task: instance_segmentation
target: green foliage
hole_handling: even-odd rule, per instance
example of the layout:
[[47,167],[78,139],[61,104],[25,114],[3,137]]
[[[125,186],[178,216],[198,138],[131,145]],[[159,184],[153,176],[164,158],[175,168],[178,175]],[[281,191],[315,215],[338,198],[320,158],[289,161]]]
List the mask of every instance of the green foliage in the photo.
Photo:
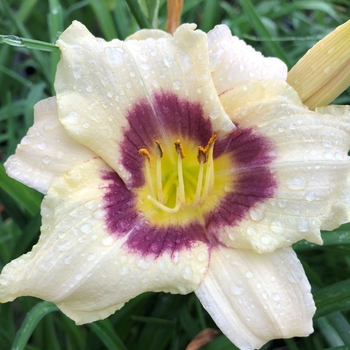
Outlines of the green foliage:
[[[33,105],[38,101],[54,94],[53,81],[59,54],[53,44],[61,32],[75,19],[84,23],[95,35],[110,40],[115,37],[123,39],[140,28],[148,28],[157,24],[160,29],[164,29],[166,21],[166,1],[142,0],[141,4],[136,0],[47,0],[1,0],[0,5],[0,80],[0,157],[2,162],[14,152],[16,146],[33,122]],[[0,304],[0,349],[25,349],[29,350],[54,349],[82,350],[117,349],[184,349],[193,337],[206,327],[217,328],[193,294],[184,296],[161,293],[146,293],[128,302],[123,308],[108,319],[83,326],[77,326],[60,312],[52,304],[27,297],[22,297],[12,303]],[[247,40],[250,44],[267,55],[279,56],[291,67],[315,42],[348,18],[350,8],[348,1],[321,0],[317,1],[257,0],[222,1],[214,0],[185,0],[182,22],[196,22],[201,30],[207,31],[220,22],[227,24],[236,35]],[[262,348],[271,349],[286,346],[290,349],[318,350],[323,348],[342,349],[350,348],[350,317],[350,226],[346,225],[333,232],[323,233],[325,244],[320,247],[304,242],[296,243],[295,248],[311,281],[318,310],[315,316],[315,333],[307,338],[288,340],[272,341]],[[30,250],[38,238],[40,223],[40,207],[41,195],[6,176],[4,168],[0,165],[0,268],[9,261]],[[221,333],[214,341],[203,348],[209,350],[236,349]],[[350,104],[350,96],[347,91],[336,102]]]

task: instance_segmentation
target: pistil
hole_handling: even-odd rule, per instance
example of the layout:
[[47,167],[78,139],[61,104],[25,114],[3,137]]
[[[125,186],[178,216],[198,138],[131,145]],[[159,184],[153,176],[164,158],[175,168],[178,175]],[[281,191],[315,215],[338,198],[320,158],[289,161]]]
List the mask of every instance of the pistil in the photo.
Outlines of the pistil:
[[178,185],[177,194],[179,195],[179,199],[181,204],[185,204],[186,203],[185,194],[185,189],[183,175],[182,159],[186,156],[184,156],[183,148],[180,142],[180,140],[178,140],[174,143],[176,151],[178,155],[177,157],[178,181]]

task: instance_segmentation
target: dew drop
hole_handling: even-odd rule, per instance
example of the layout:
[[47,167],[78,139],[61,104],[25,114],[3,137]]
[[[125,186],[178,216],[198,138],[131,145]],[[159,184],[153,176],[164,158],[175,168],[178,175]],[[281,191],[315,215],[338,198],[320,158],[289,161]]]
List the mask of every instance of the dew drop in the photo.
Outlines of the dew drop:
[[241,287],[236,285],[235,283],[232,283],[230,287],[232,294],[237,295],[239,295],[243,294],[244,290],[245,289]]
[[317,199],[315,193],[313,192],[308,192],[305,197],[305,198],[308,202],[315,201],[313,200]]
[[125,59],[125,55],[123,50],[120,48],[111,47],[107,47],[105,50],[106,55],[109,62],[111,66],[116,67],[118,67],[122,65]]
[[199,253],[198,256],[198,260],[199,262],[203,262],[207,260],[207,254],[206,254],[202,252],[203,253]]
[[106,246],[109,246],[113,244],[114,242],[114,241],[113,237],[109,236],[105,237],[102,240],[102,244]]
[[164,64],[168,67],[172,67],[173,65],[173,59],[170,57],[165,58],[163,60]]
[[51,160],[49,156],[44,156],[42,160],[43,163],[47,165],[51,162]]
[[220,116],[220,111],[218,107],[213,107],[210,112],[209,114],[211,119],[215,120],[216,119]]
[[128,267],[124,266],[120,269],[120,275],[124,275],[122,276],[129,274],[130,271]]
[[70,264],[72,260],[72,256],[71,255],[67,255],[64,260],[64,262],[67,266],[68,265]]
[[300,218],[298,224],[298,230],[301,232],[307,232],[309,229],[309,224],[307,219],[305,218]]
[[138,264],[139,267],[143,269],[148,269],[150,265],[150,263],[148,261],[144,260],[140,260]]
[[255,228],[251,226],[250,225],[247,229],[247,234],[248,236],[252,236],[256,234],[257,232]]
[[37,146],[37,148],[41,150],[45,149],[47,145],[46,142],[40,142]]
[[253,274],[251,271],[247,271],[249,272],[246,272],[246,277],[250,279],[253,278],[254,275]]
[[252,220],[257,221],[261,221],[264,217],[264,212],[260,209],[254,209],[254,208],[249,211],[249,214]]
[[302,177],[293,177],[287,180],[287,185],[290,189],[295,190],[299,190],[305,188],[305,187],[307,183],[306,179]]
[[76,66],[73,70],[73,75],[75,79],[80,79],[83,73],[83,70],[81,66]]
[[87,261],[93,261],[95,259],[95,255],[93,254],[89,254],[87,257]]
[[179,80],[175,80],[173,83],[174,89],[176,90],[180,90],[182,86],[181,82]]
[[279,301],[281,299],[281,295],[278,293],[273,293],[272,295],[272,299],[275,301]]
[[68,115],[67,114],[64,118],[65,123],[75,125],[79,123],[80,119],[79,115],[75,112],[74,111],[70,112]]
[[192,280],[193,278],[193,272],[190,266],[186,266],[182,271],[182,275],[185,280]]
[[78,273],[75,277],[76,280],[81,280],[83,276],[82,274]]
[[89,224],[83,224],[80,228],[81,231],[85,233],[89,232],[91,229],[91,228]]
[[263,244],[267,245],[271,243],[272,242],[272,238],[271,237],[267,235],[262,235],[260,239]]

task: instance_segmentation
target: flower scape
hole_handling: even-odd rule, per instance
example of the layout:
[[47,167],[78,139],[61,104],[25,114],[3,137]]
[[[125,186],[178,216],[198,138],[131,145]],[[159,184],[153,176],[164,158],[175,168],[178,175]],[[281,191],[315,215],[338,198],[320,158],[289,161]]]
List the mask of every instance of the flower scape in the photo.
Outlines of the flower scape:
[[40,101],[35,107],[35,122],[5,165],[10,176],[45,194],[41,209],[42,219],[41,236],[33,250],[6,265],[0,277],[0,302],[7,302],[25,294],[53,302],[78,325],[108,317],[132,298],[146,291],[160,291],[185,294],[193,291],[224,334],[240,349],[257,349],[271,339],[308,335],[313,331],[312,319],[315,309],[309,282],[291,245],[302,239],[322,245],[320,229],[331,230],[350,220],[349,160],[350,136],[350,110],[348,106],[330,106],[309,110],[301,101],[296,91],[286,83],[287,69],[283,62],[275,58],[266,58],[232,34],[226,26],[220,24],[207,34],[195,28],[195,24],[183,24],[171,35],[158,30],[141,30],[124,41],[116,40],[109,42],[96,38],[80,22],[74,22],[56,41],[61,53],[55,81],[56,96]]

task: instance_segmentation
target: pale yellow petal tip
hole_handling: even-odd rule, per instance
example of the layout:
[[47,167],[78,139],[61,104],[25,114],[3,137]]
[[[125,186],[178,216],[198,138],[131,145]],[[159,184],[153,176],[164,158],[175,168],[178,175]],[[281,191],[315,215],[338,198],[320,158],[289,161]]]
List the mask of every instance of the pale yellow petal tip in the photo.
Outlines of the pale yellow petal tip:
[[350,31],[350,20],[338,27],[314,46],[301,58],[291,70],[288,75],[287,81],[298,93],[303,103],[312,109],[318,106],[322,106],[327,105],[343,92],[350,84],[350,47],[349,43]]

